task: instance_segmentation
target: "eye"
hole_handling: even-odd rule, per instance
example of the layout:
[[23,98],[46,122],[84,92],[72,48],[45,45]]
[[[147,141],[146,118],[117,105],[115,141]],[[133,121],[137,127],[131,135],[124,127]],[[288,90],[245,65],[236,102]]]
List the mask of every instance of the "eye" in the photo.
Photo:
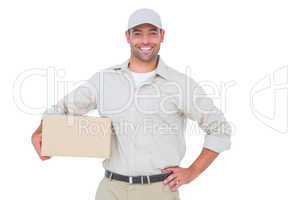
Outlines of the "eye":
[[151,31],[150,34],[153,35],[157,35],[159,33],[155,31]]
[[139,32],[134,32],[133,35],[136,36],[140,36],[142,34]]

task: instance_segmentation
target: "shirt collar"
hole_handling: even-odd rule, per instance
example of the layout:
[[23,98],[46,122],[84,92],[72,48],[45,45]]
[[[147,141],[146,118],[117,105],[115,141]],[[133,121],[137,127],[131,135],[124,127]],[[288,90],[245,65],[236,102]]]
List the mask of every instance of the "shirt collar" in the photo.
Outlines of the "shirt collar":
[[[169,79],[168,72],[168,67],[165,63],[160,56],[159,54],[158,56],[158,61],[156,69],[155,67],[156,74],[166,79]],[[124,63],[120,64],[122,65],[117,67],[114,69],[118,69],[124,71],[128,71],[129,69],[128,70],[129,59],[127,59]]]

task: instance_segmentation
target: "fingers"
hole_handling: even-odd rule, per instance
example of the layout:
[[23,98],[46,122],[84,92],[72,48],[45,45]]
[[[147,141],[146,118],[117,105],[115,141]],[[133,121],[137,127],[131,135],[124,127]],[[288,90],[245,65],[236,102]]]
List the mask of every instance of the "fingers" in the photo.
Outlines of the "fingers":
[[176,174],[172,173],[174,174],[169,175],[163,182],[166,186],[167,184],[173,192],[176,191],[181,184],[179,180],[176,176]]
[[38,154],[40,152],[41,146],[41,136],[36,134],[35,133],[32,137],[32,143],[34,147]]
[[180,167],[178,166],[170,166],[172,167],[167,167],[161,170],[163,170],[167,172],[176,172],[180,170]]
[[172,180],[176,178],[176,175],[172,173],[173,174],[171,174],[162,182],[165,184],[169,184]]
[[173,192],[177,190],[182,184],[179,182],[178,182],[173,186],[171,187],[171,191],[173,191]]
[[45,160],[47,160],[51,158],[52,157],[46,156],[40,156],[40,159],[44,161]]
[[175,167],[168,167],[163,169],[162,171],[165,172],[172,172],[172,174],[167,177],[163,182],[163,184],[165,184],[166,186],[166,184],[170,187],[171,191],[175,192],[183,183],[180,181],[179,177],[181,177],[180,172],[181,169],[182,171],[182,168],[178,166],[173,166]]
[[173,180],[168,183],[170,184],[168,184],[171,189],[173,189],[177,184],[177,180],[179,180],[175,178],[174,180],[173,178]]
[[32,137],[32,143],[39,157],[42,161],[50,159],[52,157],[46,156],[42,156],[41,153],[42,138],[41,134],[34,134]]
[[166,169],[161,169],[161,172],[165,173],[169,173],[170,171]]

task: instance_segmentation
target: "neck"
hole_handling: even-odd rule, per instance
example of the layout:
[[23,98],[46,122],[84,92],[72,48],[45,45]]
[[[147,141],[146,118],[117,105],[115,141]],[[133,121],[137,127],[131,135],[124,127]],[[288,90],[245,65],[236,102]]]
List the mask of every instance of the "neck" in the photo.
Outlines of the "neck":
[[142,61],[132,56],[131,55],[129,62],[128,68],[132,71],[142,73],[153,71],[156,68],[159,57],[160,56],[156,56],[155,59],[151,60],[152,61],[146,62]]

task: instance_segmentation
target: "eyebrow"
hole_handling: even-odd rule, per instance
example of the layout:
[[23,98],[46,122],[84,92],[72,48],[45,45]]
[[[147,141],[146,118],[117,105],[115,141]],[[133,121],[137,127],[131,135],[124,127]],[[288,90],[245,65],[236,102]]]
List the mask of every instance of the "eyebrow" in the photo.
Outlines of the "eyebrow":
[[157,31],[158,32],[159,31],[158,28],[153,28],[148,31]]
[[[137,28],[136,28],[131,31],[133,32],[142,32],[142,30]],[[158,28],[152,28],[148,31],[158,31]]]
[[133,29],[132,32],[141,32],[141,30],[137,29]]

